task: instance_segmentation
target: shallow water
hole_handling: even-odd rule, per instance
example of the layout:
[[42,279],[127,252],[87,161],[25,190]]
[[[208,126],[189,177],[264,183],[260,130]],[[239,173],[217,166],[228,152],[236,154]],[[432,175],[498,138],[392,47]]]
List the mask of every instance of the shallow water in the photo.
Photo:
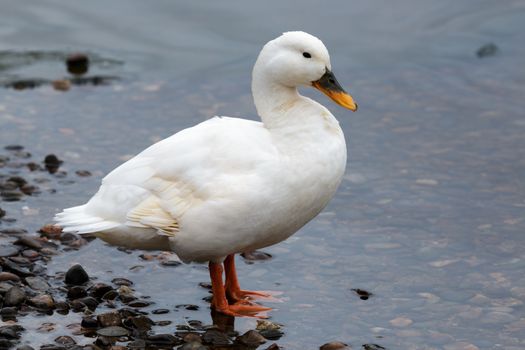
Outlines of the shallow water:
[[[366,343],[376,343],[388,349],[521,349],[525,347],[525,237],[525,121],[524,117],[525,1],[492,1],[407,1],[393,3],[386,1],[348,2],[303,2],[302,8],[275,1],[252,5],[241,1],[189,3],[166,1],[152,3],[115,1],[74,4],[64,1],[3,2],[0,26],[0,83],[20,79],[58,79],[67,75],[61,57],[77,50],[99,57],[88,74],[119,77],[106,86],[74,86],[67,92],[55,91],[49,86],[20,91],[0,89],[0,145],[23,144],[37,160],[52,152],[65,161],[62,168],[70,173],[86,169],[95,175],[85,178],[72,176],[56,185],[57,193],[30,197],[20,202],[0,203],[16,223],[0,222],[0,226],[25,227],[32,233],[62,208],[82,203],[95,191],[102,176],[125,159],[158,140],[216,114],[256,118],[249,89],[250,69],[262,44],[286,30],[301,29],[321,37],[331,52],[333,71],[360,104],[358,114],[343,110],[313,91],[304,91],[330,108],[344,126],[349,152],[347,172],[338,194],[323,213],[289,240],[265,250],[275,258],[250,265],[238,261],[240,280],[245,288],[282,291],[283,303],[273,304],[272,320],[284,325],[285,336],[276,342],[289,349],[316,348],[327,341],[342,340],[357,349]],[[96,240],[78,251],[55,256],[47,267],[50,276],[77,262],[101,282],[124,276],[134,281],[137,293],[151,297],[155,304],[145,309],[168,308],[171,312],[154,318],[172,320],[176,325],[191,319],[212,323],[204,298],[208,292],[197,284],[208,280],[207,270],[201,265],[165,266],[139,259],[140,252],[125,253]],[[21,321],[28,330],[23,339],[36,347],[68,332],[63,328],[49,334],[31,332],[45,321],[27,316]],[[494,56],[478,58],[475,51],[489,42],[500,48]],[[54,315],[53,322],[62,325],[81,320],[76,313],[65,317]],[[255,326],[253,319],[236,319],[236,329],[242,332]],[[361,301],[351,288],[365,289],[374,295]],[[199,311],[174,310],[178,304],[199,304]],[[30,60],[28,52],[40,52],[45,59]],[[172,333],[173,325],[158,330]]]

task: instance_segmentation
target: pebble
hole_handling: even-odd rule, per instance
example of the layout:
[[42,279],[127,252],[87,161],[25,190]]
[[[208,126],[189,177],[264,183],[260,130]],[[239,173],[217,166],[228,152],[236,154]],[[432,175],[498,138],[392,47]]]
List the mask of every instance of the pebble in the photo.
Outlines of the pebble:
[[174,336],[170,334],[155,334],[147,337],[146,342],[149,345],[153,345],[156,347],[162,347],[160,348],[167,346],[171,347],[173,346],[182,344],[182,343],[181,339]]
[[4,217],[6,215],[6,211],[1,208],[0,209],[0,219]]
[[412,324],[414,322],[410,319],[405,317],[398,317],[396,318],[389,321],[389,322],[392,326],[399,327],[406,327]]
[[28,301],[29,304],[39,309],[45,310],[49,310],[54,309],[55,305],[53,298],[50,295],[46,294],[42,294],[31,298]]
[[1,233],[8,235],[16,235],[28,233],[28,231],[24,229],[18,228],[3,228],[5,229],[1,229],[0,232]]
[[382,346],[377,344],[372,343],[370,344],[363,344],[363,349],[366,350],[386,350],[386,348]]
[[65,277],[65,283],[71,285],[81,285],[89,281],[89,277],[87,273],[80,264],[75,264],[66,272]]
[[75,53],[68,56],[65,61],[67,70],[70,73],[78,76],[86,74],[88,71],[90,62],[89,58],[86,54],[82,53]]
[[97,319],[92,316],[86,316],[82,318],[81,325],[82,328],[91,329],[95,329],[99,327]]
[[103,327],[116,326],[122,326],[122,321],[121,316],[118,311],[113,311],[111,312],[103,313],[98,315],[97,318],[98,323]]
[[254,330],[250,330],[248,331],[242,335],[236,338],[236,342],[245,345],[249,347],[257,347],[266,342],[266,340],[258,331]]
[[59,239],[62,233],[62,229],[60,226],[52,224],[48,224],[43,226],[37,231],[42,235],[50,239]]
[[122,327],[116,326],[111,326],[109,327],[102,328],[96,331],[98,335],[110,337],[116,337],[125,336],[129,334],[128,330]]
[[112,283],[118,286],[129,286],[133,285],[133,282],[125,278],[114,278],[112,281]]
[[78,170],[75,172],[77,176],[83,177],[87,177],[92,175],[90,171],[84,170]]
[[17,349],[15,350],[35,350],[35,349],[28,345],[24,345],[17,347]]
[[347,344],[341,342],[335,341],[333,342],[331,342],[323,344],[320,348],[320,350],[335,350],[346,349],[350,349]]
[[93,297],[100,299],[107,293],[114,290],[110,285],[103,283],[97,283],[90,287],[89,290],[89,294]]
[[367,300],[374,294],[365,290],[359,289],[350,289],[358,295],[361,300]]
[[231,344],[230,340],[226,334],[216,329],[208,329],[202,336],[202,342],[205,344],[210,344],[216,346],[225,346]]
[[20,281],[20,277],[12,273],[8,272],[0,272],[0,281],[13,281],[17,282]]
[[498,46],[496,44],[492,43],[487,43],[479,48],[476,52],[477,57],[479,58],[483,58],[492,56],[496,55],[499,50]]
[[51,287],[50,286],[46,281],[44,278],[36,276],[37,277],[26,277],[25,281],[32,289],[37,290],[43,291],[47,290]]
[[4,305],[7,306],[16,306],[20,304],[25,301],[26,297],[26,295],[24,291],[20,288],[16,286],[13,286],[6,292],[4,300]]
[[189,342],[191,343],[187,343],[176,349],[179,350],[209,350],[210,348],[204,345],[199,342]]
[[57,156],[53,154],[50,154],[45,157],[44,162],[45,167],[47,171],[51,174],[55,174],[62,163],[62,162],[63,161],[59,160]]
[[60,91],[68,91],[71,87],[71,83],[69,80],[65,79],[60,79],[52,81],[52,85],[55,90]]
[[260,251],[254,250],[256,251],[246,252],[242,253],[241,255],[245,260],[250,261],[256,261],[267,260],[272,258],[271,254]]
[[23,235],[15,241],[14,244],[26,246],[27,247],[36,250],[41,250],[43,247],[41,242],[37,239],[34,237],[26,235]]
[[54,340],[57,344],[66,346],[67,348],[76,344],[76,342],[72,337],[68,336],[60,336],[54,339]]
[[72,287],[68,289],[67,298],[71,300],[73,300],[81,298],[87,296],[87,293],[84,287],[80,286],[72,286]]
[[20,250],[20,248],[10,244],[8,245],[1,245],[0,248],[0,257],[9,257],[14,256],[19,254]]
[[169,313],[169,310],[167,309],[154,309],[156,310],[152,310],[152,314],[164,314]]

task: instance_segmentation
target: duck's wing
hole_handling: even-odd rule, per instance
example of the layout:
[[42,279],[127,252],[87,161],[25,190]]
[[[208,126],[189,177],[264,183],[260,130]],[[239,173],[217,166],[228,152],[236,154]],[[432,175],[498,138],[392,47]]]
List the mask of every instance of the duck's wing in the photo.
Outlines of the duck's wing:
[[67,209],[57,215],[56,219],[65,231],[73,231],[83,233],[105,231],[124,225],[129,227],[152,228],[162,235],[173,236],[179,231],[181,218],[188,209],[208,201],[214,201],[227,196],[236,196],[235,184],[239,185],[245,183],[244,178],[258,176],[257,167],[267,166],[269,161],[275,160],[276,151],[273,147],[269,133],[262,123],[241,119],[222,117],[217,117],[182,131],[151,146],[136,156],[115,169],[105,177],[99,190],[85,205]]

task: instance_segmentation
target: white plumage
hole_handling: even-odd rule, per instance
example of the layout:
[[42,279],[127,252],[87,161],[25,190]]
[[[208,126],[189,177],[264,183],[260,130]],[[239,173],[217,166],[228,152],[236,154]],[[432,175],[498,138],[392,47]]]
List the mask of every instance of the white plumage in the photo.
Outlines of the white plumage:
[[333,196],[342,178],[346,162],[346,148],[343,134],[336,119],[324,106],[297,93],[297,86],[313,84],[341,105],[354,110],[357,106],[335,81],[321,83],[331,69],[327,50],[319,39],[302,32],[289,32],[265,45],[253,69],[252,89],[256,106],[262,122],[226,117],[216,117],[180,132],[153,145],[118,167],[105,177],[99,190],[86,204],[67,209],[56,215],[56,220],[66,232],[93,233],[112,244],[134,248],[172,250],[184,261],[201,261],[222,262],[226,256],[275,244],[287,238],[319,213]]

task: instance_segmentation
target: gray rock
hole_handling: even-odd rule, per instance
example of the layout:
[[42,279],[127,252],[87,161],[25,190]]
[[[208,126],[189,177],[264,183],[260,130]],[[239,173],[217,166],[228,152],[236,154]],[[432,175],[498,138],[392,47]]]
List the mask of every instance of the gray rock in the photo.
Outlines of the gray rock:
[[25,293],[22,289],[16,286],[12,286],[6,293],[4,301],[4,305],[7,306],[16,306],[24,302],[26,298],[26,294]]
[[34,290],[45,291],[49,289],[50,287],[46,280],[41,277],[36,276],[38,277],[28,277],[25,279],[27,284]]
[[50,295],[46,294],[42,294],[31,298],[28,301],[29,304],[39,309],[45,310],[49,310],[54,309],[55,305],[53,298]]

